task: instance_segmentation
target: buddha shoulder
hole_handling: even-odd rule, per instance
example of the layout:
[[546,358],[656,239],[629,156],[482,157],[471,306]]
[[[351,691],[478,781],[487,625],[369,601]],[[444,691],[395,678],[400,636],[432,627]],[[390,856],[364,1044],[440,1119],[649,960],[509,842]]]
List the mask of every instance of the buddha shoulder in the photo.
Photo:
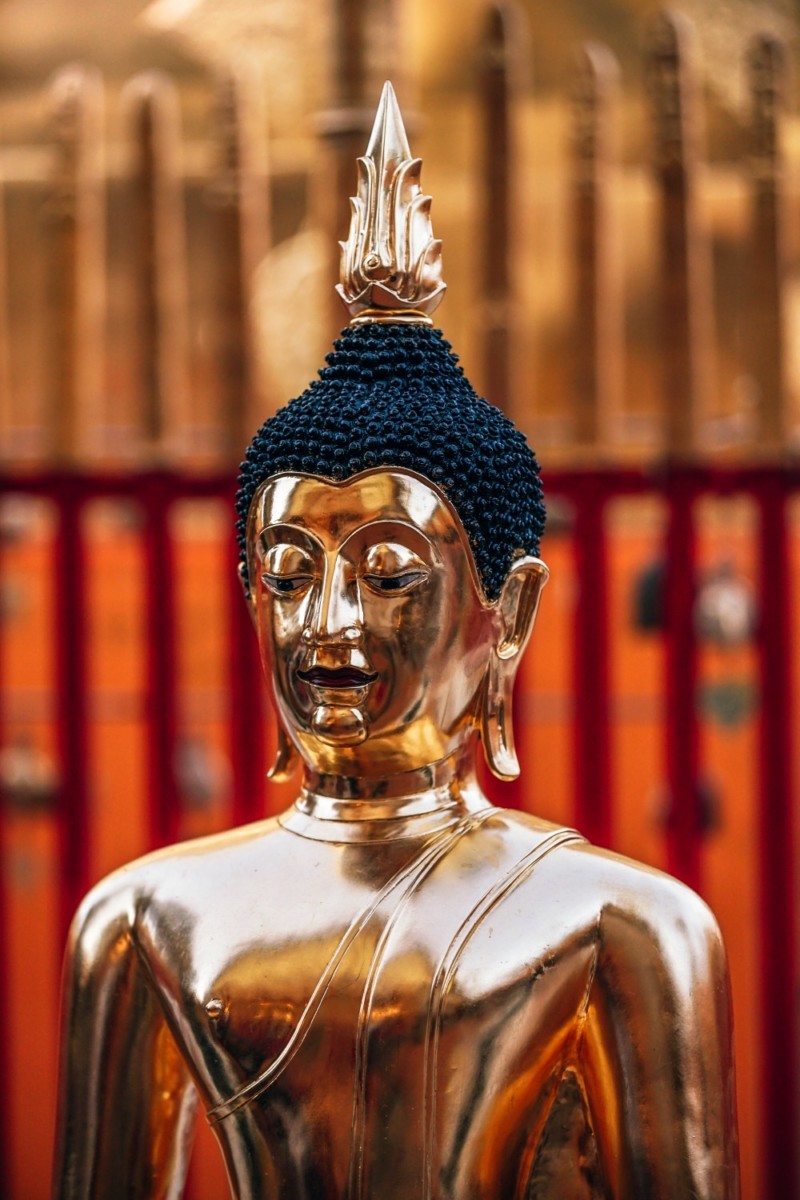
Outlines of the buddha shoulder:
[[153,908],[166,910],[173,906],[176,917],[182,907],[203,908],[203,896],[212,907],[221,890],[229,890],[232,883],[247,884],[242,875],[255,879],[262,858],[269,857],[268,843],[282,832],[274,818],[220,833],[193,839],[151,852],[117,869],[102,879],[87,893],[76,912],[71,928],[68,951],[81,939],[95,947],[98,937],[105,943],[117,937],[128,936],[144,913]]
[[[687,979],[710,972],[719,979],[725,975],[724,951],[718,925],[708,905],[685,884],[659,870],[578,839],[566,840],[540,861],[536,869],[539,891],[548,896],[560,924],[574,928],[585,927],[591,921],[595,924],[600,966],[629,962],[639,969],[656,968]],[[523,814],[505,813],[509,826],[530,827],[532,820]],[[535,822],[532,830],[537,837],[543,823]]]

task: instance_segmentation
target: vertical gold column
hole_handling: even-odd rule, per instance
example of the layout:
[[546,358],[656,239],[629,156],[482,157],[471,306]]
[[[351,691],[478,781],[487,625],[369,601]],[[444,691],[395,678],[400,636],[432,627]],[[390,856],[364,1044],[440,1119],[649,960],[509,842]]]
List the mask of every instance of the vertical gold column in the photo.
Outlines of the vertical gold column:
[[15,417],[11,379],[8,295],[7,234],[5,211],[5,181],[0,181],[0,462],[9,458]]
[[264,115],[259,101],[262,91],[257,78],[240,68],[220,75],[217,81],[214,140],[217,148],[217,161],[211,193],[215,216],[215,246],[219,285],[217,299],[215,344],[218,373],[218,391],[226,457],[235,462],[265,414],[259,411],[254,327],[252,309],[253,272],[269,246],[269,198],[265,146]]
[[779,456],[785,445],[792,426],[787,401],[786,372],[785,252],[784,247],[785,224],[780,121],[785,108],[786,54],[784,45],[775,37],[766,35],[758,38],[751,47],[748,59],[752,114],[751,247],[747,338],[749,366],[758,389],[758,412],[757,443],[761,452],[769,456]]
[[573,437],[577,447],[606,446],[612,437],[614,421],[618,416],[623,349],[623,330],[621,292],[615,253],[617,246],[611,215],[611,180],[616,154],[615,110],[619,74],[616,60],[605,46],[590,43],[582,50],[575,76],[573,90],[572,195],[573,301],[574,323],[571,349],[574,356]]
[[145,448],[156,460],[177,451],[181,431],[185,433],[189,420],[189,386],[187,368],[187,311],[186,242],[180,159],[180,119],[177,93],[171,79],[158,73],[148,73],[133,78],[126,87],[127,120],[133,148],[132,192],[134,213],[130,264],[135,292],[134,348],[137,410]]
[[[335,280],[339,277],[337,242],[347,231],[348,198],[353,192],[356,160],[362,155],[370,133],[381,86],[386,78],[397,84],[401,64],[396,60],[400,33],[396,0],[333,0],[331,7],[333,42],[333,56],[329,103],[318,118],[317,129],[326,149],[323,159],[323,168],[317,177],[315,208],[332,254],[328,278]],[[333,336],[343,326],[344,310],[331,290],[330,329]],[[407,120],[408,131],[413,134],[413,120]]]
[[103,86],[98,71],[73,65],[58,73],[50,88],[49,98],[53,161],[51,190],[44,210],[45,220],[47,275],[47,338],[46,358],[48,377],[45,419],[50,452],[56,461],[73,463],[88,449],[88,431],[98,427],[105,361],[105,216],[102,172]]
[[660,339],[667,452],[674,458],[689,458],[695,449],[699,425],[707,407],[711,323],[708,251],[700,226],[696,190],[700,120],[700,104],[694,67],[691,26],[676,13],[662,12],[650,25],[646,56],[655,131],[655,175],[659,205],[660,237]]
[[481,47],[481,91],[483,127],[482,168],[478,173],[482,183],[482,216],[481,293],[485,299],[481,308],[483,347],[484,389],[490,401],[505,411],[510,412],[512,385],[513,337],[513,276],[511,261],[515,192],[515,163],[513,133],[513,108],[519,75],[518,63],[520,50],[525,41],[521,13],[509,3],[491,4],[486,18]]

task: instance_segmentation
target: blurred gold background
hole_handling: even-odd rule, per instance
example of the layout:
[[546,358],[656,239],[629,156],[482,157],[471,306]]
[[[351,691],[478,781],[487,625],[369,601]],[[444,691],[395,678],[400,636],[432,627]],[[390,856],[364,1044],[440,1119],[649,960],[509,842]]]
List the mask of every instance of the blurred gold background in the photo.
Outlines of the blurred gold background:
[[[684,0],[698,88],[688,130],[697,144],[693,218],[696,385],[675,396],[665,382],[657,136],[644,58],[659,6],[646,0],[526,0],[502,7],[509,38],[502,59],[511,94],[508,160],[485,130],[490,9],[484,0],[82,0],[0,1],[0,172],[5,230],[0,242],[0,448],[5,474],[1,504],[0,649],[7,1038],[0,1060],[8,1081],[4,1112],[7,1192],[17,1200],[47,1195],[55,1068],[57,981],[65,894],[63,747],[57,696],[63,598],[59,536],[65,478],[101,475],[122,481],[117,500],[91,499],[81,532],[87,704],[85,815],[90,836],[78,877],[86,883],[148,848],[155,827],[187,837],[287,803],[289,791],[270,788],[237,807],[229,693],[230,520],[225,491],[249,430],[310,381],[344,318],[334,302],[335,240],[347,231],[347,199],[384,77],[394,81],[443,245],[448,292],[440,320],[477,389],[506,404],[553,476],[550,531],[543,552],[554,573],[519,694],[524,792],[506,799],[568,823],[592,801],[574,796],[575,620],[594,583],[583,575],[564,471],[658,471],[667,460],[733,471],[759,464],[789,477],[789,607],[800,588],[800,508],[796,478],[800,379],[800,127],[791,83],[779,113],[781,240],[777,288],[781,360],[760,370],[761,263],[754,248],[752,90],[746,55],[756,35],[775,35],[795,66],[799,9],[789,0]],[[796,1087],[797,947],[780,942],[787,927],[796,937],[796,871],[785,872],[793,908],[778,931],[763,927],[763,798],[758,779],[759,667],[755,604],[770,582],[760,558],[756,502],[734,488],[697,500],[697,696],[701,768],[700,884],[728,939],[734,984],[745,1200],[784,1199],[797,1172],[798,1098],[763,1070],[770,983],[762,977],[765,944],[785,967],[790,1027],[781,1030]],[[612,846],[663,868],[671,864],[664,680],[670,670],[661,629],[643,613],[663,557],[670,492],[616,498],[606,507]],[[576,291],[583,279],[575,225],[577,71],[587,41],[610,51],[607,147],[603,163],[606,360],[589,427],[580,383],[588,337]],[[147,764],[153,727],[152,626],[147,615],[149,478],[154,468],[201,481],[159,517],[171,538],[175,612],[170,783],[176,812],[169,821],[150,811]],[[143,233],[136,171],[148,96],[160,115],[159,236]],[[486,248],[500,245],[488,183],[503,160],[510,217],[509,277],[502,297],[486,303]],[[196,1200],[225,1191],[216,1150],[203,1132],[189,1191]],[[89,133],[78,173],[69,164],[71,105],[77,95]],[[796,836],[797,748],[781,826]],[[675,443],[671,411],[689,411],[690,445]],[[800,673],[795,630],[785,654],[795,697]],[[734,615],[734,636],[720,633],[719,595]],[[494,320],[504,331],[499,351],[486,335]],[[62,75],[68,63],[83,63],[97,73]],[[76,189],[85,205],[72,242]]]

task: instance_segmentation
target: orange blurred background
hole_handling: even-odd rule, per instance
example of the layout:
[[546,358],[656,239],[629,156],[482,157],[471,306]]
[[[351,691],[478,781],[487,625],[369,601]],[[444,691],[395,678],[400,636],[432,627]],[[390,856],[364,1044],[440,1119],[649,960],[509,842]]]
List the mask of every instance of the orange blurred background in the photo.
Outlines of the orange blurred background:
[[[671,867],[675,804],[669,788],[663,570],[671,500],[663,465],[733,472],[758,467],[785,481],[790,613],[800,612],[800,488],[797,474],[800,260],[796,222],[800,128],[789,86],[777,89],[778,149],[753,144],[753,88],[745,57],[757,34],[778,38],[790,63],[797,40],[792,4],[689,0],[682,7],[694,23],[693,198],[692,364],[704,381],[678,397],[665,386],[658,139],[643,67],[656,5],[637,0],[499,6],[514,35],[503,50],[508,90],[508,189],[499,196],[486,185],[499,160],[480,129],[503,116],[487,82],[487,3],[304,2],[99,0],[0,3],[0,162],[3,190],[0,272],[0,634],[2,835],[6,994],[3,1052],[8,1196],[31,1200],[47,1195],[54,1105],[64,870],[61,658],[64,652],[61,502],[70,478],[123,480],[116,497],[90,487],[80,517],[86,846],[84,884],[148,849],[154,837],[148,741],[159,713],[151,671],[148,479],[213,479],[202,498],[190,483],[157,516],[168,544],[175,619],[168,718],[174,734],[165,786],[173,834],[184,838],[226,827],[242,810],[231,731],[232,554],[229,486],[246,432],[308,383],[340,321],[328,296],[364,128],[385,75],[394,78],[444,247],[448,293],[441,319],[473,382],[511,411],[543,459],[552,517],[542,553],[553,572],[516,698],[523,783],[506,800],[566,824],[592,809],[591,795],[576,795],[576,626],[581,611],[606,597],[609,846],[658,867]],[[696,809],[699,886],[723,926],[732,969],[745,1200],[779,1200],[774,1171],[797,1178],[799,1096],[771,1094],[765,1063],[765,944],[785,969],[791,1028],[781,1030],[789,1056],[797,1051],[797,950],[763,926],[764,830],[759,750],[763,705],[758,613],[771,582],[759,546],[758,492],[734,487],[700,488],[693,502],[696,695],[685,697],[700,739],[696,794],[678,803]],[[576,183],[588,162],[576,84],[578,52],[588,38],[613,53],[599,187],[605,206],[594,228],[606,268],[602,351],[579,322],[582,242],[576,227]],[[610,490],[602,521],[607,580],[585,575],[570,480],[575,472],[602,479],[620,467],[642,472],[649,483],[632,496]],[[780,154],[774,177],[782,218],[776,288],[765,300],[751,282],[769,274],[764,238],[754,233],[753,168]],[[192,1200],[225,1194],[224,1172],[207,1130],[201,1126],[189,1190]],[[781,826],[793,841],[781,894],[792,910],[781,927],[796,938],[796,746]],[[507,278],[487,305],[486,245],[501,253],[488,202],[510,213]],[[779,370],[759,374],[760,307],[772,305],[781,331]],[[292,799],[291,786],[266,786],[246,800],[248,813],[277,812]],[[793,703],[783,717],[792,735],[800,667],[795,617],[784,649]],[[681,404],[691,412],[691,445],[674,442],[670,413]],[[602,381],[591,388],[591,421],[579,385],[587,351]],[[142,97],[155,97],[156,140],[141,135]],[[144,193],[160,211],[166,243],[142,219]],[[76,58],[100,71],[52,81],[52,73]],[[770,1125],[777,1107],[792,1137],[779,1146]],[[155,66],[167,76],[130,85],[132,74]],[[275,731],[265,716],[267,753]]]

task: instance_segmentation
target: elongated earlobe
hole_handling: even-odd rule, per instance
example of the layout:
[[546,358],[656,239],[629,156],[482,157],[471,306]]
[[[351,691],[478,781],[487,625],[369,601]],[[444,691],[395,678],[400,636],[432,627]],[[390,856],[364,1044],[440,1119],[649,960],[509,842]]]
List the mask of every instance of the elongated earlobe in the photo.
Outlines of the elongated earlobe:
[[507,674],[500,659],[493,653],[488,666],[484,691],[480,727],[481,739],[487,764],[494,775],[503,780],[512,780],[519,776],[520,770],[514,744],[511,704],[513,685],[513,674],[509,686],[506,682]]
[[497,646],[491,651],[484,686],[480,719],[480,733],[487,765],[494,775],[503,780],[511,780],[519,777],[520,769],[514,742],[512,707],[514,682],[521,658],[534,624],[542,590],[550,573],[542,560],[526,557],[514,563],[497,602],[502,622],[502,635]]
[[268,779],[277,783],[288,782],[294,774],[299,763],[299,754],[294,744],[285,732],[282,726],[278,723],[276,756],[273,764],[267,774]]
[[241,585],[246,605],[252,622],[256,627],[256,617],[254,599],[252,590],[249,588],[247,568],[245,561],[239,561],[237,568],[237,576]]
[[[277,783],[288,782],[294,774],[299,763],[299,753],[279,722],[277,732],[277,743],[275,759],[267,774],[268,779]],[[246,605],[253,623],[257,627],[255,606],[252,592],[248,586],[246,562],[240,561],[237,568],[237,574],[242,586]]]

